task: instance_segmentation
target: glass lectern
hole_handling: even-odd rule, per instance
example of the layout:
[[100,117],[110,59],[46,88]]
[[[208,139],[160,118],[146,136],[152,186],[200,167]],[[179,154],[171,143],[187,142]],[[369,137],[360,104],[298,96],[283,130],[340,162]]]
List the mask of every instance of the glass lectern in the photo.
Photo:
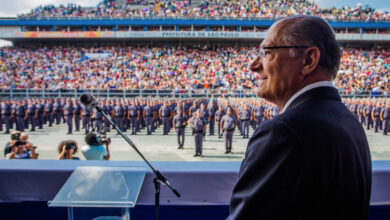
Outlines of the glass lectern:
[[68,207],[68,220],[78,219],[73,213],[73,208],[82,207],[99,207],[122,208],[122,217],[100,217],[96,219],[117,219],[130,220],[130,208],[134,207],[138,197],[146,172],[146,167],[91,167],[85,166],[83,167],[78,167],[68,179],[52,201],[47,202],[50,207]]

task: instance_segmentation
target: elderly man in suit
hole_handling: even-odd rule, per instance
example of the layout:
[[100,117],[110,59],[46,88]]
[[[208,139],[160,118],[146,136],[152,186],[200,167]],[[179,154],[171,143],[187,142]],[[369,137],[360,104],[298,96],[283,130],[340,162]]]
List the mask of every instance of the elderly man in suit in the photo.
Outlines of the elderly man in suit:
[[371,158],[365,133],[357,118],[343,105],[337,90],[333,86],[331,81],[336,77],[340,61],[341,52],[334,33],[328,23],[321,18],[309,16],[296,16],[280,20],[272,25],[260,47],[259,56],[250,66],[251,70],[259,74],[257,95],[275,104],[282,110],[281,114],[272,119],[262,123],[249,140],[246,153],[240,169],[239,177],[232,194],[229,219],[290,219],[367,219],[368,215],[371,187]]

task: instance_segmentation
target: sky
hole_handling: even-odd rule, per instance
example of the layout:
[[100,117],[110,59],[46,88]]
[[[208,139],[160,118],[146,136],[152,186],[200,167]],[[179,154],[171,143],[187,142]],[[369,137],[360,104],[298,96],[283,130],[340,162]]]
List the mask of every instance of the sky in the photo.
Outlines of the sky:
[[[101,0],[0,0],[0,17],[15,17],[19,14],[26,13],[40,5],[54,4],[56,6],[63,4],[74,3],[83,6],[87,6],[92,7],[97,5]],[[390,0],[314,0],[318,5],[320,7],[326,7],[326,8],[335,6],[339,8],[339,7],[346,6],[353,7],[360,3],[364,6],[367,4],[376,9],[382,11],[390,11]],[[6,42],[0,40],[0,46]]]

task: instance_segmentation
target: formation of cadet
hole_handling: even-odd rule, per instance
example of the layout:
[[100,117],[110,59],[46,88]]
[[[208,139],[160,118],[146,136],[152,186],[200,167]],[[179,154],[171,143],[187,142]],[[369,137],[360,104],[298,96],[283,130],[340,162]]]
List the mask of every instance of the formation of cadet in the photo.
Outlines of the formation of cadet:
[[358,119],[362,126],[364,126],[367,130],[372,129],[376,132],[382,131],[383,135],[387,135],[388,132],[390,132],[390,100],[380,99],[344,99],[343,102],[347,107]]
[[[151,135],[161,126],[163,135],[168,135],[173,127],[177,135],[178,149],[184,149],[185,133],[187,125],[191,127],[191,132],[195,139],[195,156],[202,156],[202,144],[204,143],[208,127],[208,135],[214,135],[216,126],[218,138],[224,138],[226,154],[231,153],[232,149],[232,141],[236,128],[243,138],[249,138],[250,126],[254,130],[267,120],[271,119],[280,114],[280,109],[264,100],[223,98],[206,100],[207,99],[164,99],[147,97],[149,98],[134,98],[130,99],[118,98],[103,99],[99,100],[102,109],[116,124],[122,131],[135,135],[144,128],[147,135]],[[0,130],[8,134],[11,129],[36,131],[36,128],[41,129],[45,126],[51,127],[55,124],[67,124],[67,134],[83,130],[85,134],[94,131],[101,133],[109,132],[113,129],[108,121],[97,110],[89,110],[82,105],[75,98],[57,98],[55,99],[32,99],[10,100],[0,100]],[[376,132],[382,131],[385,136],[390,130],[390,100],[378,99],[343,99],[344,103],[350,111],[354,113],[361,123],[367,130],[372,129]]]

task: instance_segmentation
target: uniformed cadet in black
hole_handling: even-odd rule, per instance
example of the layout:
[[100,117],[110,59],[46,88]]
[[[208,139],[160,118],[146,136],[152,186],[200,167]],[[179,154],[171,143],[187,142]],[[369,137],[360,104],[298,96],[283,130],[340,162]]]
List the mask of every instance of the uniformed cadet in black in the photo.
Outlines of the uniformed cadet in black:
[[175,112],[175,108],[177,104],[175,101],[170,101],[168,106],[169,106],[171,113],[170,117],[169,118],[169,133],[172,127],[173,129],[173,117]]
[[379,102],[378,102],[374,108],[372,110],[371,114],[371,118],[373,122],[373,124],[374,132],[378,132],[378,130],[381,126],[380,127],[381,123],[381,119],[380,117],[382,109]]
[[126,132],[128,128],[129,129],[130,129],[131,123],[129,115],[129,107],[130,103],[128,101],[127,99],[127,101],[123,101],[122,103],[123,115],[123,129],[122,131]]
[[173,119],[173,127],[174,127],[177,134],[178,140],[178,149],[183,149],[185,137],[185,127],[187,123],[187,117],[183,112],[182,108],[178,108],[177,111],[177,113]]
[[61,117],[60,113],[61,115],[61,109],[62,107],[59,99],[57,99],[55,103],[53,105],[53,110],[54,112],[53,117],[55,121],[55,122],[57,125],[60,124]]
[[128,114],[129,120],[131,124],[131,134],[135,136],[138,129],[138,123],[139,119],[138,110],[135,105],[137,103],[133,102],[128,108]]
[[[111,113],[109,105],[109,103],[107,100],[103,103],[102,108],[102,110],[106,115],[110,117]],[[105,133],[110,131],[110,125],[109,121],[105,118],[103,118],[103,129]]]
[[5,125],[5,133],[3,134],[8,134],[10,133],[11,123],[12,112],[12,108],[11,104],[9,100],[7,100],[2,102],[1,112],[2,114],[2,118]]
[[144,108],[143,113],[143,117],[145,118],[145,122],[147,131],[147,135],[151,135],[153,131],[153,110],[150,102],[148,102],[146,107]]
[[218,134],[218,138],[221,138],[222,137],[222,133],[224,133],[220,131],[222,131],[220,126],[220,122],[223,116],[224,116],[224,112],[222,107],[221,104],[218,107],[218,109],[215,114],[215,119],[217,126]]
[[141,117],[143,113],[143,107],[141,103],[142,102],[136,101],[134,102],[133,102],[137,110],[137,120],[136,129],[137,127],[136,131],[139,132],[141,131],[141,127],[142,129],[144,125],[143,117]]
[[95,122],[94,120],[96,132],[99,133],[104,133],[103,126],[103,115],[99,113],[95,108],[93,112],[95,120]]
[[204,138],[203,136],[204,132],[207,128],[207,121],[203,118],[201,116],[201,112],[202,111],[198,110],[195,117],[191,120],[191,125],[192,125],[194,130],[195,146],[195,153],[194,157],[201,156],[202,156],[202,147]]
[[[202,102],[200,109],[201,113],[201,117],[206,121],[207,124],[209,121],[209,113],[207,109],[206,110],[206,105],[203,103]],[[204,134],[203,135],[204,141],[206,141],[206,130],[204,130]]]
[[362,126],[366,124],[366,119],[364,114],[365,106],[366,108],[366,103],[362,101],[356,104],[358,104],[357,116],[358,114],[359,120]]
[[27,121],[31,126],[30,132],[31,131],[35,131],[37,111],[35,104],[32,100],[28,103],[27,108],[27,112],[28,116],[27,117]]
[[11,106],[10,107],[11,113],[9,118],[10,122],[10,129],[12,129],[13,112],[12,109],[13,111],[12,105],[12,101],[10,100],[6,100],[7,105]]
[[252,113],[251,112],[246,104],[244,104],[244,108],[242,112],[241,113],[241,118],[240,118],[242,122],[242,130],[243,138],[249,138],[249,127]]
[[43,99],[42,99],[38,102],[37,109],[37,121],[38,129],[43,129],[44,120],[45,112],[45,104]]
[[242,136],[244,136],[243,131],[243,119],[241,115],[244,110],[243,110],[242,106],[238,106],[234,104],[232,104],[231,109],[232,107],[233,114],[238,120],[239,118],[237,126],[239,131]]
[[48,101],[46,102],[45,113],[45,120],[46,124],[48,121],[48,126],[51,127],[52,127],[52,126],[54,119],[54,105],[53,101]]
[[258,103],[256,107],[256,109],[254,113],[255,120],[256,124],[255,128],[258,128],[261,124],[263,120],[264,115],[264,111],[265,109],[262,103]]
[[[109,107],[110,112],[110,116],[113,122],[115,122],[115,107],[116,105],[114,100],[111,100]],[[111,130],[111,128],[114,129],[114,126],[112,125],[110,125],[110,129],[108,130]]]
[[146,100],[142,100],[142,102],[140,102],[140,108],[141,110],[139,114],[140,115],[141,125],[141,129],[147,128],[146,127],[146,119],[147,118],[143,117],[144,112],[144,108],[147,106],[147,102]]
[[231,153],[232,147],[232,140],[234,131],[237,124],[237,121],[232,112],[232,109],[228,107],[227,114],[222,117],[220,124],[221,130],[222,130],[224,134],[225,148],[226,149],[225,154]]
[[169,119],[171,115],[171,111],[169,107],[167,102],[164,102],[164,104],[160,109],[160,118],[162,119],[163,131],[163,135],[168,135],[170,129],[169,126]]
[[372,116],[372,105],[369,101],[366,106],[365,105],[363,113],[364,115],[366,125],[366,129],[369,130],[372,126],[373,128],[373,122],[372,117],[369,116]]
[[13,114],[12,115],[11,128],[12,130],[15,126],[15,129],[21,131],[18,128],[17,117],[18,119],[18,112],[19,114],[18,109],[19,107],[17,103],[15,102],[17,101],[13,101],[12,105],[10,106],[12,106],[12,110]]
[[158,123],[157,121],[158,115],[158,110],[156,102],[152,101],[150,103],[150,108],[151,108],[153,113],[152,124],[152,128],[151,132],[154,132],[156,127],[157,127]]
[[25,120],[27,117],[27,111],[24,106],[23,106],[21,102],[17,102],[16,113],[16,129],[22,132],[24,132],[25,128]]
[[352,105],[350,106],[350,110],[358,119],[358,107],[359,107],[356,100],[353,100]]
[[124,114],[123,110],[124,110],[121,103],[119,101],[114,108],[115,116],[115,123],[118,128],[123,131],[124,127],[123,129],[124,122],[123,120],[124,118]]
[[[65,113],[64,115],[65,108],[67,101],[66,97],[65,99],[64,97],[61,101],[61,110],[60,114],[62,119],[62,123],[65,123],[63,124],[67,123],[66,120]],[[71,103],[71,104],[73,108],[73,103]]]
[[91,111],[87,108],[84,106],[82,106],[82,116],[83,126],[85,130],[85,134],[88,134],[90,129],[91,113]]
[[24,118],[24,128],[25,130],[28,129],[29,125],[28,120],[28,104],[27,100],[23,100],[22,105],[23,110],[25,115]]
[[26,112],[26,115],[24,119],[24,125],[25,127],[23,128],[27,129],[29,128],[28,117],[28,101],[26,100],[22,100],[22,104],[23,102],[22,107],[23,107],[25,112]]
[[259,103],[254,102],[256,101],[251,101],[250,108],[250,109],[252,113],[251,117],[252,119],[250,124],[253,130],[257,130],[255,129],[259,126],[257,126],[256,113],[258,107],[257,107]]
[[71,100],[68,100],[66,103],[65,107],[64,105],[64,109],[63,113],[66,120],[67,126],[68,126],[68,130],[67,134],[72,134],[73,132],[73,124],[74,108],[73,108]]
[[74,108],[74,115],[75,127],[75,131],[80,131],[80,123],[81,117],[82,107],[79,101],[77,101]]
[[155,102],[154,102],[152,106],[153,112],[153,131],[152,129],[153,133],[157,128],[158,127],[160,122],[158,121],[160,120],[159,113],[160,105],[157,101]]
[[381,115],[381,119],[383,123],[383,135],[387,135],[387,132],[390,132],[390,105],[389,100],[388,102],[384,108],[382,108]]
[[209,119],[209,135],[214,135],[215,129],[215,114],[217,110],[217,109],[215,105],[213,100],[211,100],[208,106],[207,111],[208,109]]

